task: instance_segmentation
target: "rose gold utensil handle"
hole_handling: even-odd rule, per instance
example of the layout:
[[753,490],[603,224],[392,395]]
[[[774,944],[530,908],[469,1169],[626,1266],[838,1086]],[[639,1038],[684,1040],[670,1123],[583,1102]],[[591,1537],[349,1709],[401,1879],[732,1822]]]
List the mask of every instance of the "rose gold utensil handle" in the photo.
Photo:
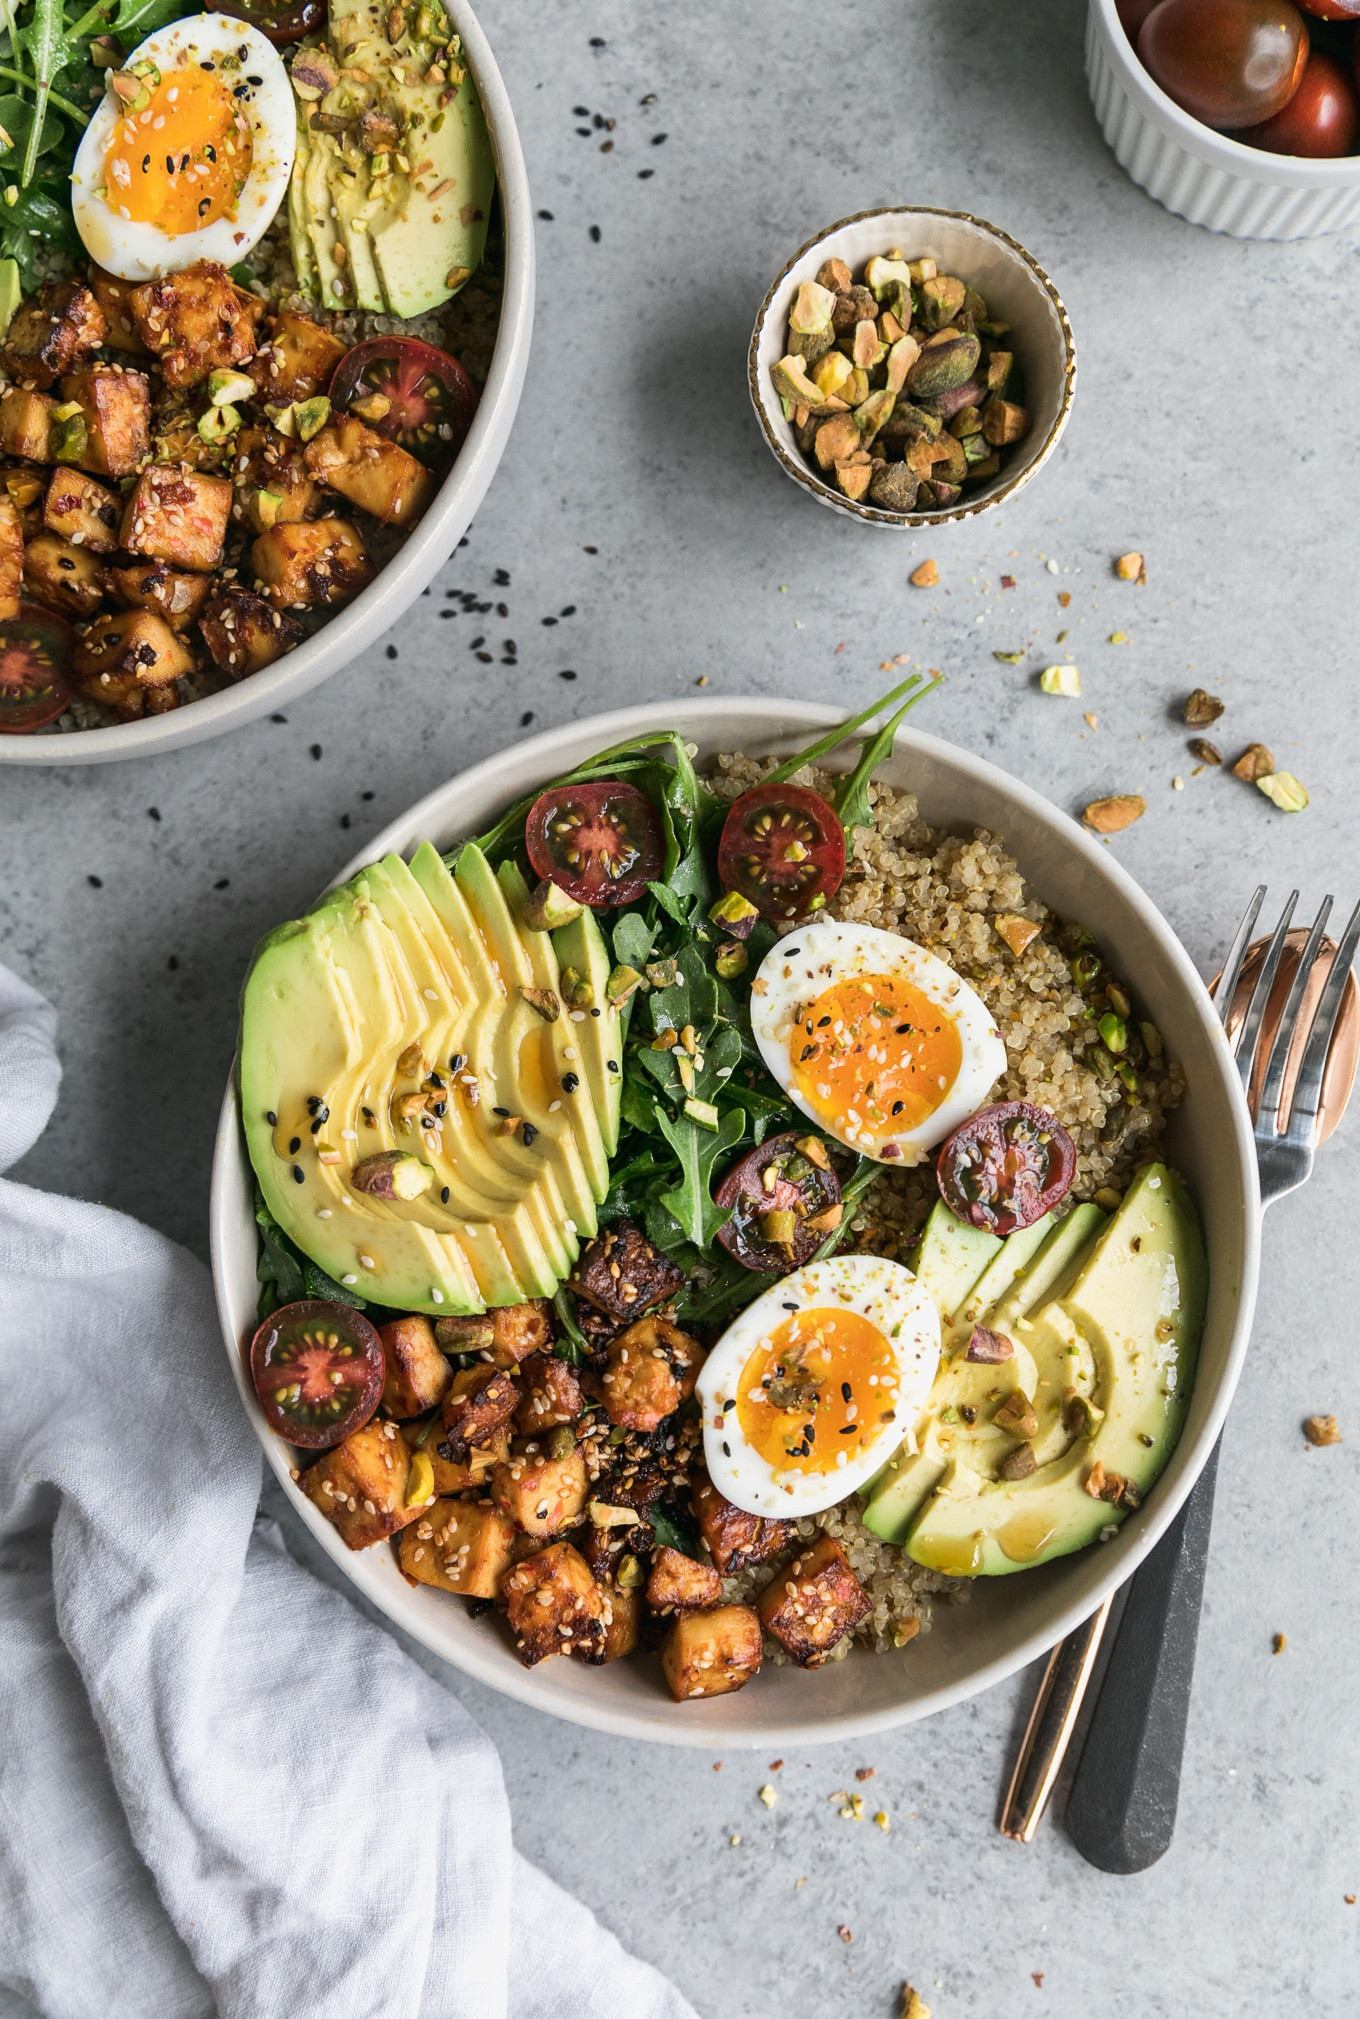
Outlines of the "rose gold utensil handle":
[[1094,1615],[1054,1647],[1040,1684],[1012,1774],[999,1825],[1001,1833],[1017,1841],[1031,1842],[1055,1784],[1095,1663],[1113,1599],[1108,1597]]

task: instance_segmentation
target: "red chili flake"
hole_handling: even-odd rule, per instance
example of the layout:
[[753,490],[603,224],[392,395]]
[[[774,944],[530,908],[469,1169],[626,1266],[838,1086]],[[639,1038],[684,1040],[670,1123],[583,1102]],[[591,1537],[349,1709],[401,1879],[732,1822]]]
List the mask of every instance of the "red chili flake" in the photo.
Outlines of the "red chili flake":
[[855,1775],[856,1780],[862,1782],[869,1780],[875,1776],[876,1769],[869,1767],[857,1769]]
[[1012,576],[1003,574],[1000,579],[1000,585],[1003,590],[1012,589],[1016,588],[1016,579]]
[[1063,591],[1058,593],[1058,600],[1061,608],[1065,609],[1070,607],[1072,599],[1071,593]]
[[1043,1988],[1045,1972],[1041,1971],[1033,1971],[1031,1975],[1036,1988]]
[[849,1944],[854,1940],[851,1929],[846,1925],[842,1924],[838,1927],[837,1932],[840,1938],[844,1943]]
[[770,1763],[769,1771],[774,1772],[781,1770],[785,1764],[784,1760],[781,1758],[775,1760]]

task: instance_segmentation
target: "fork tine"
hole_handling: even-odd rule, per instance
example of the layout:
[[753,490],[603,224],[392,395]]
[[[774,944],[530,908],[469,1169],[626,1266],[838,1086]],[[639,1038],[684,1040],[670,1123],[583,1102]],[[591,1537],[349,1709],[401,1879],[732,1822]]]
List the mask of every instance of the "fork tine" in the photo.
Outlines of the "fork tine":
[[1249,1091],[1253,1072],[1255,1054],[1265,1011],[1274,982],[1285,941],[1299,894],[1296,888],[1291,892],[1268,946],[1240,1033],[1236,1057],[1241,1082],[1245,1091]]
[[1236,988],[1248,945],[1266,894],[1266,885],[1259,885],[1245,911],[1230,949],[1217,985],[1214,997],[1221,1025],[1226,1029],[1231,1001]]
[[1307,984],[1317,958],[1323,935],[1333,904],[1330,893],[1323,900],[1295,969],[1281,1014],[1276,1024],[1256,1113],[1257,1127],[1279,1134],[1281,1100],[1287,1065]]
[[1360,907],[1358,903],[1347,924],[1314,1015],[1310,1034],[1295,1088],[1288,1131],[1288,1138],[1311,1141],[1316,1123],[1326,1065],[1347,981],[1360,941]]

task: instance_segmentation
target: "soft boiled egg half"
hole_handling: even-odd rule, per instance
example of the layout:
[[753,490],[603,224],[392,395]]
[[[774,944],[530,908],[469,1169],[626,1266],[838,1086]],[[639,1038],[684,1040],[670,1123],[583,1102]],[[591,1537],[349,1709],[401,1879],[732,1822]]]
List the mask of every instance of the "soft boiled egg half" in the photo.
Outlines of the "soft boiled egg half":
[[991,1014],[976,993],[945,963],[911,940],[879,928],[824,919],[790,932],[765,957],[751,986],[752,1031],[766,1065],[789,1099],[822,1129],[862,1155],[887,1162],[914,1163],[983,1104],[1007,1064],[1005,1048]]
[[208,13],[181,19],[145,39],[120,72],[109,73],[108,88],[80,142],[72,175],[72,209],[78,231],[93,260],[113,275],[139,283],[209,258],[230,267],[258,243],[286,195],[295,150],[296,116],[291,85],[279,55],[261,31],[230,16]]
[[883,1258],[853,1255],[815,1262],[781,1279],[736,1318],[707,1357],[698,1379],[707,1471],[717,1491],[746,1513],[769,1517],[811,1515],[839,1502],[883,1466],[910,1432],[928,1396],[940,1353],[939,1318],[932,1299],[908,1268]]

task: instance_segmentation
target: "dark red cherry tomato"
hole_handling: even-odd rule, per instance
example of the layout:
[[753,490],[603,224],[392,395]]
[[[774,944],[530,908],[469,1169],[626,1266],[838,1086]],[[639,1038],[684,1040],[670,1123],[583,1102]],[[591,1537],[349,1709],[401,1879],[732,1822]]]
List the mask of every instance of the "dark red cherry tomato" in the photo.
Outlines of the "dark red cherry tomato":
[[1335,58],[1315,49],[1310,55],[1299,87],[1283,110],[1259,125],[1239,130],[1232,136],[1240,142],[1279,155],[1324,159],[1347,156],[1352,153],[1360,126],[1360,99],[1350,73]]
[[1290,0],[1161,0],[1144,21],[1136,50],[1153,79],[1188,113],[1210,126],[1229,131],[1257,124],[1281,111],[1298,87],[1310,48],[1302,17]]
[[816,792],[789,784],[772,784],[755,787],[736,799],[725,820],[718,848],[718,873],[725,890],[739,892],[768,919],[788,924],[821,907],[839,887],[845,873],[845,834],[834,808]]
[[1329,21],[1353,21],[1360,17],[1360,0],[1295,0],[1297,4],[1313,17]]
[[470,427],[479,401],[475,386],[458,360],[440,349],[413,338],[382,336],[358,344],[347,353],[335,370],[329,395],[333,409],[349,412],[432,466],[441,467],[453,461]]
[[1116,9],[1119,19],[1129,41],[1136,47],[1138,35],[1147,16],[1160,0],[1116,0]]
[[253,1338],[250,1355],[251,1375],[262,1410],[271,1427],[292,1444],[309,1449],[331,1449],[372,1417],[380,1400],[384,1378],[383,1348],[377,1330],[364,1316],[347,1306],[319,1299],[302,1301],[278,1308],[261,1325]]
[[213,11],[246,21],[262,33],[277,47],[287,46],[324,27],[328,16],[325,0],[291,0],[215,0]]
[[636,788],[619,780],[556,787],[542,794],[531,808],[526,823],[526,847],[533,868],[538,877],[549,879],[577,902],[595,908],[627,905],[644,896],[647,884],[661,876],[665,847],[660,820],[654,805]]
[[714,1197],[719,1208],[731,1211],[731,1217],[719,1230],[717,1239],[746,1269],[778,1276],[807,1263],[840,1220],[840,1187],[834,1169],[822,1166],[798,1148],[799,1138],[793,1131],[775,1136],[751,1152],[727,1173]]
[[942,1197],[958,1218],[1001,1237],[1034,1223],[1059,1203],[1073,1184],[1076,1152],[1071,1138],[1050,1112],[1025,1102],[1006,1102],[978,1111],[943,1143],[937,1162],[937,1180]]
[[61,618],[32,603],[23,602],[17,619],[0,624],[0,734],[28,734],[55,721],[71,705],[74,695],[68,676],[75,640],[71,627]]

